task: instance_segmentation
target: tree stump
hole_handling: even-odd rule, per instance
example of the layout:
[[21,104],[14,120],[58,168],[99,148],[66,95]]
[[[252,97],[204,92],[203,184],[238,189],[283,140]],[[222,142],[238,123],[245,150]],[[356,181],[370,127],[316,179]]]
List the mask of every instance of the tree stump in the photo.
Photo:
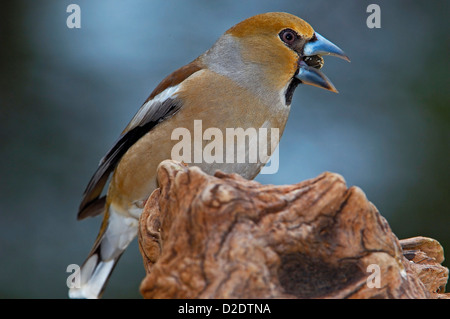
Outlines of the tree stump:
[[217,172],[214,177],[206,174],[196,167],[187,167],[175,161],[163,161],[158,168],[158,181],[160,188],[154,191],[148,200],[140,220],[139,244],[147,274],[140,287],[143,298],[449,298],[444,292],[449,270],[442,266],[443,250],[438,242],[430,238],[418,237],[399,241],[392,232],[387,222],[359,188],[346,186],[344,179],[339,175],[326,172],[317,177],[294,185],[274,186],[246,180],[237,175]]

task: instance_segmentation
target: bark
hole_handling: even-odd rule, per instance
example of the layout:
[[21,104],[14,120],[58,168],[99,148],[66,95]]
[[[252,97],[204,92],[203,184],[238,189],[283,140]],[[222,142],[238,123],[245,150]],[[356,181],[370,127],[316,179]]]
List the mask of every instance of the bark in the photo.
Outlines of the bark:
[[173,161],[163,161],[158,168],[158,182],[160,186],[149,198],[140,220],[139,244],[147,274],[140,287],[143,298],[449,298],[444,292],[449,270],[442,266],[443,250],[438,242],[430,238],[418,237],[399,241],[384,218],[358,187],[347,187],[343,178],[335,173],[324,173],[316,178],[293,185],[273,186],[246,180],[239,176],[219,172],[212,176],[206,174],[196,167],[188,167]]

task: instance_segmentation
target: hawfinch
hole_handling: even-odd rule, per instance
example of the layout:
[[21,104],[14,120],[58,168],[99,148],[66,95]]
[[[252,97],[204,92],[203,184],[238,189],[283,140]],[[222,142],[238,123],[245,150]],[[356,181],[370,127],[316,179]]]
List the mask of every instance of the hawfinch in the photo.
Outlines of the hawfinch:
[[[179,142],[172,134],[177,127],[194,132],[194,122],[201,121],[203,129],[215,128],[225,132],[227,128],[276,128],[282,135],[290,110],[290,105],[295,88],[300,84],[307,84],[337,92],[334,86],[319,70],[323,64],[322,55],[332,55],[349,60],[342,50],[319,34],[305,21],[293,15],[285,13],[265,13],[246,19],[226,31],[211,48],[190,63],[180,68],[165,78],[153,91],[124,130],[117,141],[101,160],[84,193],[78,214],[78,219],[104,214],[100,231],[93,247],[80,271],[80,285],[69,290],[70,298],[99,298],[116,263],[131,241],[137,236],[139,216],[148,197],[157,187],[155,175],[160,161],[172,158],[173,147]],[[248,179],[253,179],[260,171],[266,161],[204,161],[190,162],[209,174],[213,174],[218,169],[227,173],[237,173]],[[224,152],[238,150],[247,152],[243,140],[231,149],[226,146]],[[101,194],[110,177],[110,181],[105,196]],[[212,141],[206,139],[201,142],[203,147]]]

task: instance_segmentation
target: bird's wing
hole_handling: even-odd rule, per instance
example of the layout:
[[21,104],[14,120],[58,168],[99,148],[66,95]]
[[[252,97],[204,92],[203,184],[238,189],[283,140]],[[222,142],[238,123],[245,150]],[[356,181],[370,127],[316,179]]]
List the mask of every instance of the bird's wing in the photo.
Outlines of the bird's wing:
[[96,216],[104,211],[105,200],[105,196],[100,197],[109,177],[123,156],[133,144],[158,124],[174,115],[182,106],[182,102],[176,98],[176,93],[181,82],[196,72],[203,68],[196,60],[179,69],[164,79],[155,89],[130,122],[114,145],[101,160],[97,169],[87,186],[84,192],[81,204],[80,204],[77,218],[80,220],[90,216]]
[[[122,157],[133,144],[148,132],[154,128],[157,124],[174,115],[180,108],[182,104],[178,99],[166,99],[164,102],[154,101],[147,102],[136,115],[132,122],[135,121],[132,127],[120,136],[120,137],[103,158],[102,158],[96,171],[92,177],[84,193],[82,201],[79,208],[78,219],[82,219],[88,216],[94,216],[102,213],[105,201],[105,197],[100,197],[102,191],[110,175]],[[145,114],[139,114],[143,108],[149,109]]]

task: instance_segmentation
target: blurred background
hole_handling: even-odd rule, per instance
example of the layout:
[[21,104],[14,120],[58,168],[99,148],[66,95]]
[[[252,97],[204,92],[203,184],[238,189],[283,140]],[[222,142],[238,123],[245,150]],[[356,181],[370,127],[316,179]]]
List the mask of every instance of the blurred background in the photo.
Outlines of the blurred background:
[[[101,218],[76,221],[77,209],[85,187],[100,160],[159,81],[177,68],[189,62],[208,49],[223,32],[246,17],[269,11],[284,11],[303,17],[321,34],[341,47],[351,57],[352,63],[326,57],[324,71],[341,93],[335,94],[310,86],[299,86],[294,96],[291,115],[280,145],[280,168],[277,174],[259,176],[256,180],[268,184],[293,184],[328,170],[343,175],[349,185],[359,186],[387,220],[398,237],[428,236],[437,239],[446,249],[446,267],[450,266],[449,156],[450,142],[449,59],[449,1],[357,1],[353,0],[207,1],[157,1],[41,0],[37,1],[0,1],[0,298],[67,298],[66,267],[70,264],[82,264],[99,230]],[[120,259],[103,298],[140,298],[138,287],[145,274],[136,240]],[[66,7],[73,2],[81,7],[81,29],[68,29]],[[381,7],[381,29],[368,29],[366,8],[372,2]]]

